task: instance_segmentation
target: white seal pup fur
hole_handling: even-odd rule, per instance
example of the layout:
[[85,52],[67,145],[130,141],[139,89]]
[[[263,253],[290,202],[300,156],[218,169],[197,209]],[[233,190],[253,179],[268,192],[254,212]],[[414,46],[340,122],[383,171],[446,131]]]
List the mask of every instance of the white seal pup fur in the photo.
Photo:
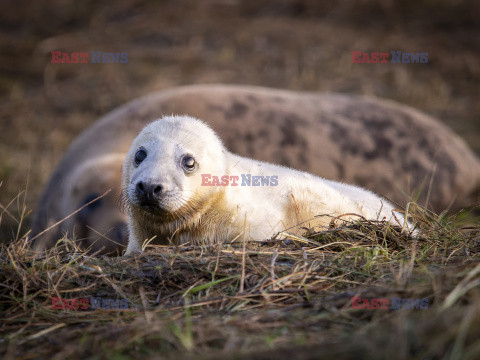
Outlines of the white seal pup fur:
[[[359,216],[371,220],[384,220],[402,227],[404,220],[402,214],[395,211],[394,206],[370,191],[354,186],[327,180],[310,174],[281,166],[246,158],[230,153],[213,130],[200,120],[186,116],[173,116],[160,119],[146,126],[132,143],[123,167],[122,185],[127,206],[129,237],[126,255],[139,250],[145,240],[154,239],[152,243],[165,243],[172,238],[180,243],[191,242],[196,244],[224,242],[238,237],[243,233],[248,239],[263,240],[270,238],[285,229],[305,221],[306,227],[328,227],[334,217],[339,217],[343,220],[359,219]],[[269,186],[243,186],[234,179],[242,179],[242,175],[270,177]],[[215,186],[205,186],[210,175],[223,180]]]

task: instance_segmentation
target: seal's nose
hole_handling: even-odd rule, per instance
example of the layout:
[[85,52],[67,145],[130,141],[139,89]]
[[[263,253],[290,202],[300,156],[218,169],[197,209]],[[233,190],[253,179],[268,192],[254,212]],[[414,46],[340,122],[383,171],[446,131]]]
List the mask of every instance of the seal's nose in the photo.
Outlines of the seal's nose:
[[138,196],[143,202],[150,203],[154,202],[161,196],[163,189],[162,185],[153,183],[145,183],[141,181],[139,181],[136,186],[136,192]]

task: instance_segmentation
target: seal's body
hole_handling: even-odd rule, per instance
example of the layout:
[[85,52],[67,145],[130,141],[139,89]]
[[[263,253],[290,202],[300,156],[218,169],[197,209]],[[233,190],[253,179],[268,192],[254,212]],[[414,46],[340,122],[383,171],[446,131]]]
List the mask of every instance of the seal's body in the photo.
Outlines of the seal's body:
[[[243,235],[252,240],[264,240],[272,237],[281,231],[301,223],[306,227],[327,227],[334,217],[349,220],[360,217],[372,220],[385,220],[397,225],[403,225],[403,216],[388,202],[367,190],[341,183],[326,180],[307,173],[234,155],[227,150],[212,129],[201,121],[191,117],[181,116],[160,119],[145,127],[134,141],[125,159],[122,183],[127,202],[129,235],[127,254],[139,249],[145,240],[153,239],[153,243],[162,243],[174,238],[181,243],[189,241],[195,243],[221,243]],[[217,184],[204,181],[210,177],[223,180]],[[231,179],[243,181],[235,185],[230,183]]]
[[[112,161],[108,167],[113,175],[105,181],[101,172],[95,171],[87,183],[97,183],[98,187],[91,191],[86,187],[81,192],[88,195],[83,199],[70,195],[71,183],[84,183],[74,178],[82,173],[76,170],[105,155],[114,154],[125,156],[132,142],[143,127],[154,119],[171,114],[184,114],[208,120],[208,124],[221,136],[228,150],[239,155],[288,166],[333,180],[355,184],[370,189],[403,206],[417,190],[423,190],[417,199],[420,204],[425,204],[428,196],[429,206],[436,211],[442,211],[449,207],[456,209],[476,201],[474,195],[480,184],[480,162],[459,137],[436,120],[416,110],[393,102],[348,95],[297,92],[245,86],[195,85],[158,92],[133,101],[111,112],[84,131],[71,145],[52,175],[35,210],[32,223],[33,247],[38,250],[49,249],[65,233],[72,237],[74,229],[93,251],[116,252],[119,248],[116,243],[127,244],[127,238],[107,240],[122,231],[105,232],[111,229],[118,229],[118,218],[126,222],[126,217],[115,204],[120,193],[121,161]],[[68,211],[79,208],[95,195],[99,195],[113,188],[98,206],[88,206],[89,216],[81,218],[75,216],[37,237],[45,229],[70,215]],[[61,203],[64,198],[73,199],[68,207]],[[100,213],[113,215],[99,217]]]

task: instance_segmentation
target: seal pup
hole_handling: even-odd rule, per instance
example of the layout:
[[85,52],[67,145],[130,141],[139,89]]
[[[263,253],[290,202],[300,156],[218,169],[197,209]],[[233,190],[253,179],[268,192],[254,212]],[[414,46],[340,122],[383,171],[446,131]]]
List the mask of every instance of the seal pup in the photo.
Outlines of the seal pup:
[[404,219],[389,202],[362,188],[328,180],[300,171],[235,155],[227,150],[218,136],[205,122],[188,116],[172,116],[160,119],[146,126],[133,142],[124,162],[122,184],[127,203],[129,237],[126,255],[139,250],[145,240],[156,238],[155,243],[161,243],[173,237],[180,243],[191,242],[221,243],[239,236],[244,230],[249,239],[264,240],[272,237],[282,230],[306,221],[305,227],[328,227],[333,217],[340,217],[344,220],[354,220],[358,216],[371,220],[384,220],[397,225],[403,225]]

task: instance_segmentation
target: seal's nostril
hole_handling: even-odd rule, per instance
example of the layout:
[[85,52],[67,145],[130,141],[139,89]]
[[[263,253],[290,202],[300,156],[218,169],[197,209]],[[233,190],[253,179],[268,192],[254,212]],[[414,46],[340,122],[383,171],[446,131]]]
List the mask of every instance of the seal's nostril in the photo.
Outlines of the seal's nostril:
[[141,181],[137,183],[136,188],[137,193],[142,194],[144,193],[144,186],[142,182]]
[[159,185],[155,187],[153,191],[153,192],[155,195],[159,195],[160,194],[162,190],[162,186]]

